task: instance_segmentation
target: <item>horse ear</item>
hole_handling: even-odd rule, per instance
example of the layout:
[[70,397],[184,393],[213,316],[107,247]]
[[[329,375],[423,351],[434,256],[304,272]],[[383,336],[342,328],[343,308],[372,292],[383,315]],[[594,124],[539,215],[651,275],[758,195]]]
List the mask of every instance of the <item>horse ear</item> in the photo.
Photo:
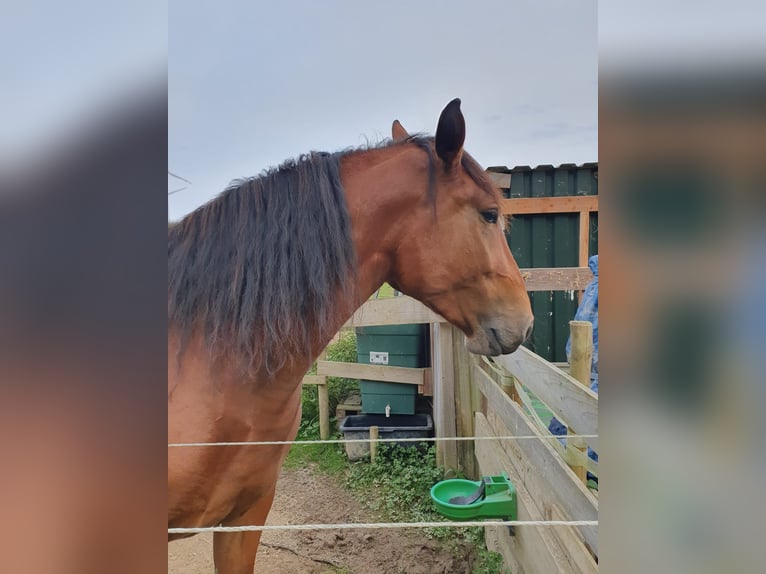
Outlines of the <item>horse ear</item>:
[[455,98],[445,107],[441,114],[438,122],[435,140],[435,144],[437,155],[445,164],[448,169],[458,165],[461,159],[465,137],[465,121],[460,109],[461,99]]
[[409,137],[409,134],[398,120],[394,120],[392,127],[392,139],[396,142],[401,141]]

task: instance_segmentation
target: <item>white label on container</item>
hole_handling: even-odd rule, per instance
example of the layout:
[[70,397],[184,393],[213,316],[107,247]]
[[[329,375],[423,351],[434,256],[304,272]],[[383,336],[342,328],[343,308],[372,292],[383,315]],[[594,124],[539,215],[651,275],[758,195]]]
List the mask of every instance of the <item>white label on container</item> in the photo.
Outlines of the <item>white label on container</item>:
[[369,360],[370,364],[374,364],[387,365],[389,364],[389,352],[370,352]]

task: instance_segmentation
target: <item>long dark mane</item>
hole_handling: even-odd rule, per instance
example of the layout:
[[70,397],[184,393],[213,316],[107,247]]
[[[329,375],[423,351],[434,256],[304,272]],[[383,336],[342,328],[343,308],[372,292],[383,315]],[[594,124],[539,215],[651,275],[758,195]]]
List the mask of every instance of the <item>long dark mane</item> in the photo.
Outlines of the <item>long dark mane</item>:
[[[217,197],[168,228],[168,326],[178,330],[181,337],[180,355],[193,334],[203,334],[208,351],[235,360],[243,370],[251,373],[261,370],[274,374],[296,351],[309,349],[313,344],[312,336],[323,338],[331,337],[332,321],[340,307],[347,305],[356,265],[351,226],[340,176],[340,160],[344,155],[382,147],[413,144],[427,153],[429,161],[428,198],[435,200],[435,170],[433,138],[418,134],[396,143],[387,140],[378,145],[330,154],[314,152],[289,161],[256,177],[235,181]],[[475,161],[464,153],[462,165],[476,181],[491,192],[491,184]]]
[[310,348],[312,333],[325,336],[337,308],[351,283],[349,279],[355,268],[355,256],[344,192],[340,181],[339,154],[311,153],[265,172],[258,177],[235,181],[216,198],[198,209],[170,228],[168,234],[168,322],[180,332],[183,346],[195,331],[204,334],[209,351],[228,355],[249,371],[264,369],[271,374],[283,365],[293,351]]

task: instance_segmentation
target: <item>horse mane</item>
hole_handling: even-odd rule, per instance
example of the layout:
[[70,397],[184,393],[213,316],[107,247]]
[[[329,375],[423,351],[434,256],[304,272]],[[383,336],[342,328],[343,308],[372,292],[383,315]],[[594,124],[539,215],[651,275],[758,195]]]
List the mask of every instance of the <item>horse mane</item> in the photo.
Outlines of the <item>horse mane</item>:
[[[259,176],[233,181],[222,193],[168,228],[168,324],[180,334],[179,358],[194,333],[202,334],[210,355],[233,359],[247,374],[262,371],[272,374],[279,370],[294,353],[311,348],[315,337],[326,338],[339,309],[348,304],[356,266],[350,219],[340,178],[340,160],[344,155],[384,147],[414,144],[429,154],[429,200],[435,200],[435,168],[433,138],[417,134],[399,142],[385,141],[380,144],[333,153],[312,152],[265,171]],[[476,161],[464,153],[463,166],[482,187],[488,179]]]
[[339,295],[347,294],[356,261],[344,192],[340,180],[339,155],[311,152],[252,178],[236,180],[216,198],[191,213],[168,231],[168,320],[181,334],[181,351],[193,333],[201,331],[210,352],[233,358],[248,372],[264,369],[271,374],[282,367],[293,351],[311,346],[314,329],[321,337],[328,329],[341,302]]

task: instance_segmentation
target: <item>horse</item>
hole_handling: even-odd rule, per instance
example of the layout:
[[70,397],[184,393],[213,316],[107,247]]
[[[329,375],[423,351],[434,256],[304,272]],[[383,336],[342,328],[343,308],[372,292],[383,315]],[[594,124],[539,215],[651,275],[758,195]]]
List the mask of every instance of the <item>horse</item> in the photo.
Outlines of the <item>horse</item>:
[[[380,143],[333,153],[311,152],[245,180],[236,180],[217,197],[188,215],[168,230],[168,433],[170,442],[293,441],[300,423],[302,378],[339,328],[385,282],[424,304],[464,332],[469,352],[493,356],[512,352],[531,334],[533,317],[524,281],[506,241],[500,207],[501,193],[478,164],[463,148],[466,124],[458,98],[441,110],[435,136],[410,135],[397,120],[392,125],[392,137]],[[168,450],[168,526],[173,527],[264,525],[272,503],[278,475],[289,445],[197,446]],[[214,533],[214,561],[218,574],[252,574],[261,532]]]

